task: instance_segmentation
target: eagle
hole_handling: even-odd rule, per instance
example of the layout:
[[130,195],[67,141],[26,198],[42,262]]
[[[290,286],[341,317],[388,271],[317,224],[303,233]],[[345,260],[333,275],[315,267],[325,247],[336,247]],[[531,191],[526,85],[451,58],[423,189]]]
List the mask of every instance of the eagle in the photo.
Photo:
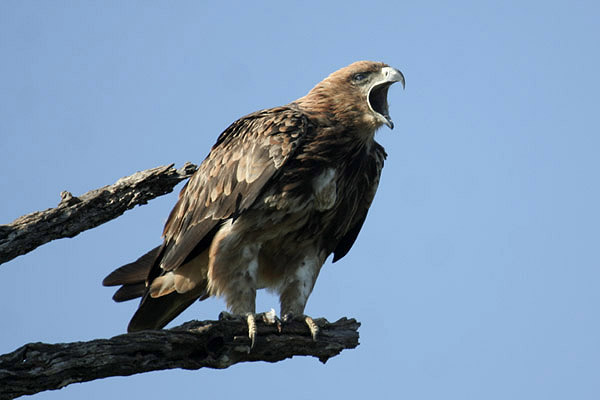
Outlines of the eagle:
[[384,125],[394,129],[387,102],[388,88],[396,82],[406,83],[400,71],[381,62],[358,61],[331,74],[304,96],[286,105],[254,112],[235,121],[221,134],[205,159],[181,191],[164,227],[162,244],[131,263],[118,268],[103,280],[105,286],[121,286],[112,298],[118,302],[141,297],[141,301],[128,326],[128,332],[162,328],[194,302],[213,296],[223,296],[231,314],[247,318],[249,334],[254,344],[256,291],[264,288],[279,295],[281,319],[304,318],[314,336],[316,326],[310,317],[304,316],[304,309],[324,262],[333,252],[333,263],[345,256],[355,242],[377,190],[386,154],[384,148],[374,140],[375,132]]

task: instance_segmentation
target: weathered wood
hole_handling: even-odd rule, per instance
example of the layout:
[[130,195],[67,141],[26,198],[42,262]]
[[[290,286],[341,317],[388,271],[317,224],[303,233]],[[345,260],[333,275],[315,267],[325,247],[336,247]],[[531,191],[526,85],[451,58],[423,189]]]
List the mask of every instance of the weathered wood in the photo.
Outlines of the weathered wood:
[[0,265],[20,255],[25,254],[52,240],[68,237],[73,237],[83,231],[93,228],[119,216],[136,205],[146,204],[151,199],[171,192],[178,183],[192,175],[198,167],[190,163],[186,163],[183,167],[177,170],[171,165],[158,167],[139,172],[127,177],[121,178],[114,184],[90,191],[78,197],[74,197],[70,192],[61,192],[61,201],[57,207],[25,215],[6,225],[0,225]]
[[316,357],[325,362],[345,349],[355,348],[358,344],[360,323],[353,319],[343,318],[332,324],[323,319],[314,319],[321,331],[314,342],[305,323],[293,320],[280,326],[257,320],[257,335],[255,345],[251,350],[246,321],[241,319],[222,319],[218,321],[192,321],[170,330],[144,331],[116,336],[112,338],[62,344],[29,343],[11,353],[0,356],[0,399],[10,399],[27,394],[32,394],[47,390],[59,389],[72,383],[89,381],[112,376],[126,376],[149,371],[179,368],[194,370],[204,367],[215,368],[226,368],[236,363],[250,361],[276,362],[297,355],[308,355]]

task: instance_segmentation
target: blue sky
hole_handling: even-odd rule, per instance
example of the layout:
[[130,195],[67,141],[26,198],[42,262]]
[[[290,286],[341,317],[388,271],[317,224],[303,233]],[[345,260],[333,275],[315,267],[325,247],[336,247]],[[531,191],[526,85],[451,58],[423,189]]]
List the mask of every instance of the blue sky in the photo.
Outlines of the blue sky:
[[[321,365],[316,359],[298,358],[275,364],[247,363],[220,371],[164,371],[123,378],[110,378],[35,395],[39,399],[121,398],[124,393],[145,399],[258,396],[270,395],[292,399],[318,397],[436,399],[597,399],[600,394],[600,273],[599,100],[599,6],[595,1],[468,2],[230,2],[220,5],[195,2],[59,2],[7,1],[0,2],[0,193],[0,223],[8,223],[23,214],[56,206],[62,189],[78,195],[136,171],[170,163],[201,162],[220,132],[236,118],[259,109],[285,104],[301,96],[332,71],[360,59],[380,60],[404,71],[406,91],[395,85],[388,96],[396,130],[381,129],[376,136],[389,154],[377,196],[356,245],[340,263],[326,263],[305,311],[316,317],[354,317],[362,323],[360,346]],[[65,342],[115,336],[124,331],[137,303],[113,304],[111,290],[99,284],[106,274],[159,243],[162,226],[177,197],[175,192],[75,238],[56,241],[0,266],[0,354],[32,341]],[[225,305],[219,299],[193,305],[173,323],[215,318]],[[260,295],[258,309],[278,308],[275,297]]]

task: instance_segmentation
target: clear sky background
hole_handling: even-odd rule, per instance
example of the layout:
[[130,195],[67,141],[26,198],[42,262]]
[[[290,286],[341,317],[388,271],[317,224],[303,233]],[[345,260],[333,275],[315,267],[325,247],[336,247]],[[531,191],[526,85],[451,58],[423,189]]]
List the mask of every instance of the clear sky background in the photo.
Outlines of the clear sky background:
[[[302,2],[78,2],[1,1],[0,10],[0,223],[8,223],[23,214],[56,206],[64,189],[78,195],[140,170],[172,163],[201,162],[221,131],[239,117],[259,109],[285,104],[299,97],[334,70],[360,59],[380,60],[404,71],[407,90],[395,85],[388,94],[395,130],[381,128],[376,137],[389,154],[377,196],[356,245],[341,262],[325,264],[306,311],[314,317],[353,317],[362,322],[360,346],[322,364],[311,358],[296,358],[275,364],[245,363],[225,370],[167,371],[99,380],[36,395],[36,399],[50,399],[165,398],[274,398],[527,399],[600,399],[600,239],[599,134],[600,9],[596,1]],[[67,342],[109,337],[123,333],[137,303],[112,303],[112,289],[100,286],[103,276],[160,243],[161,230],[181,186],[173,193],[127,212],[124,216],[74,238],[58,240],[0,266],[0,353],[7,353],[28,342]],[[214,319],[224,307],[222,300],[211,300],[191,306],[174,324],[193,319]],[[278,309],[277,299],[267,294],[259,296],[258,310]]]

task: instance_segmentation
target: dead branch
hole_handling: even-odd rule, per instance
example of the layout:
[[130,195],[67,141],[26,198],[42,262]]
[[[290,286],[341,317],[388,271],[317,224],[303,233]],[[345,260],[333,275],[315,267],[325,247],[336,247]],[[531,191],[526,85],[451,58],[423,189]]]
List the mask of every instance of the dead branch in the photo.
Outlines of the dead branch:
[[[29,343],[11,353],[0,356],[0,400],[61,388],[72,383],[89,381],[112,376],[126,376],[150,371],[178,368],[188,369],[211,368],[226,368],[236,363],[248,361],[276,362],[297,355],[311,355],[324,362],[346,349],[355,348],[358,344],[358,321],[344,318],[332,324],[322,319],[315,320],[321,331],[314,342],[305,322],[291,321],[282,324],[267,324],[261,320],[257,320],[257,334],[255,346],[251,350],[246,321],[234,318],[200,322],[193,321],[169,330],[144,331],[91,341],[57,344]],[[90,191],[77,198],[66,192],[61,193],[62,200],[56,208],[24,215],[7,225],[0,225],[0,264],[8,261],[54,239],[72,237],[85,230],[90,229],[119,216],[127,210],[161,195],[171,192],[177,183],[193,174],[197,167],[187,162],[181,169],[175,170],[172,165],[149,169],[121,179],[112,185]]]
[[75,236],[81,232],[95,227],[119,216],[136,205],[146,204],[151,199],[171,192],[177,183],[191,176],[197,167],[190,163],[186,163],[180,170],[173,169],[173,164],[145,170],[120,179],[114,184],[90,191],[78,197],[74,197],[70,192],[61,192],[61,201],[56,208],[35,212],[21,217],[7,225],[0,225],[0,265],[20,255],[28,253],[43,244],[55,239]]
[[226,368],[236,363],[250,361],[276,362],[297,355],[308,355],[316,357],[325,362],[345,349],[355,348],[358,344],[360,323],[353,319],[343,318],[332,324],[323,319],[314,319],[320,329],[316,342],[312,340],[308,327],[303,322],[291,321],[280,326],[257,320],[257,335],[254,347],[250,349],[247,326],[244,319],[222,319],[218,321],[192,321],[170,330],[145,331],[121,335],[108,339],[60,344],[29,343],[11,353],[0,356],[0,399],[10,399],[27,394],[32,394],[47,390],[59,389],[72,383],[89,381],[112,376],[126,376],[149,371],[180,368],[193,370],[205,367],[214,368]]

